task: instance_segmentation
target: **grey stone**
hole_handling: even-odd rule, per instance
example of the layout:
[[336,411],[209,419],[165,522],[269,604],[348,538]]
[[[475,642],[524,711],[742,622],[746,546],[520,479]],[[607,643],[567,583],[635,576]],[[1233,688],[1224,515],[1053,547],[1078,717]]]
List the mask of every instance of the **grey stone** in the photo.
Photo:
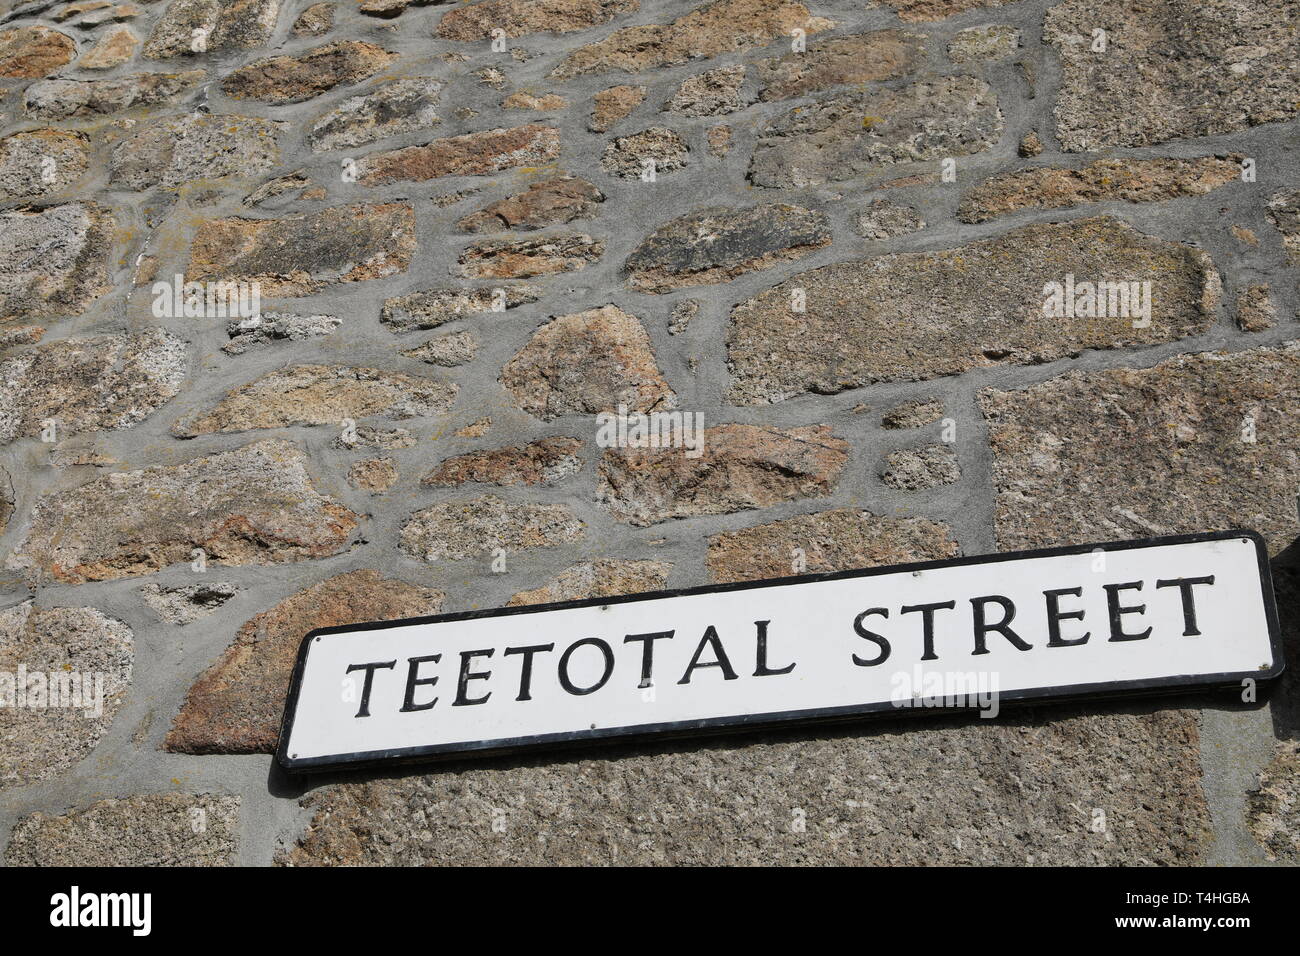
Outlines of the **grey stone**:
[[305,315],[273,311],[259,312],[256,322],[246,319],[234,319],[227,324],[227,332],[231,340],[221,349],[228,354],[235,355],[242,354],[250,348],[280,341],[302,341],[334,333],[342,323],[342,319],[336,316],[319,314]]
[[187,373],[185,344],[168,331],[156,330],[132,334],[127,333],[62,340],[28,349],[0,363],[0,446],[19,437],[39,435],[52,422],[57,438],[88,431],[131,427],[171,400],[180,390]]
[[280,124],[253,118],[230,115],[192,114],[168,121],[149,123],[139,132],[123,140],[114,147],[110,164],[110,177],[114,184],[127,189],[141,190],[157,186],[175,188],[199,180],[212,180],[224,177],[251,177],[278,164],[280,156],[277,141]]
[[194,55],[200,52],[212,53],[254,49],[266,43],[275,28],[281,0],[172,0],[156,23],[142,50],[146,58],[162,59],[185,55]]
[[642,292],[663,293],[684,287],[724,282],[748,272],[799,258],[831,243],[832,236],[827,215],[790,204],[774,203],[744,208],[710,207],[673,219],[646,237],[629,256],[624,265],[631,287]]
[[585,537],[585,526],[565,505],[510,502],[493,495],[478,498],[452,500],[416,512],[401,527],[398,546],[405,553],[428,562],[463,560],[467,558],[491,558],[496,548],[511,552],[556,546],[577,542]]
[[748,106],[748,101],[741,96],[746,71],[742,64],[708,71],[685,79],[662,109],[666,111],[694,117],[727,114]]
[[598,465],[597,499],[615,518],[639,527],[675,519],[768,507],[781,502],[826,496],[833,490],[848,459],[848,443],[832,435],[828,425],[784,429],[742,424],[728,424],[705,429],[699,455],[684,447],[618,447],[606,449]]
[[276,370],[230,392],[212,409],[174,424],[171,433],[183,438],[212,433],[283,427],[292,424],[319,425],[341,425],[345,421],[380,415],[398,419],[441,414],[449,409],[457,393],[457,385],[395,372],[352,366],[298,365]]
[[960,468],[957,456],[949,444],[930,444],[917,449],[900,450],[889,454],[881,477],[885,484],[898,489],[910,491],[927,489],[954,483],[960,479]]
[[621,404],[635,413],[674,408],[677,398],[657,366],[650,339],[638,318],[612,305],[552,319],[536,331],[527,345],[503,366],[500,381],[524,410],[547,421],[565,414],[615,411]]
[[172,792],[103,800],[64,814],[34,813],[17,822],[4,858],[9,866],[84,867],[235,866],[240,838],[240,797],[209,794],[195,795]]
[[473,331],[463,330],[436,337],[416,348],[403,351],[402,355],[427,363],[443,367],[453,367],[465,364],[473,360],[478,352],[481,343]]
[[201,69],[176,73],[140,73],[122,77],[96,80],[50,79],[31,84],[24,92],[24,112],[30,117],[47,120],[81,119],[114,114],[132,109],[177,102],[200,82],[206,75]]
[[78,315],[110,288],[108,268],[113,249],[115,218],[109,209],[93,202],[75,202],[41,208],[18,208],[0,212],[0,247],[7,251],[0,263],[0,322],[37,315],[43,320],[58,315]]
[[655,126],[629,136],[617,137],[607,145],[600,163],[602,169],[609,174],[625,179],[641,179],[646,176],[672,173],[688,165],[689,148],[679,134],[666,127]]
[[[1300,12],[1297,0],[1165,0],[1117,7],[1106,0],[1069,0],[1047,10],[1041,35],[1060,52],[1062,67],[1061,89],[1055,108],[1057,139],[1066,152],[1146,146],[1181,138],[1213,135],[1292,118],[1300,109],[1300,58],[1295,56],[1294,24]],[[1094,29],[1106,29],[1106,52],[1092,52]]]
[[391,331],[397,333],[431,329],[466,317],[485,313],[493,314],[536,301],[541,295],[540,288],[527,284],[512,284],[499,291],[491,288],[469,289],[462,287],[440,287],[411,293],[385,300],[379,321]]
[[1003,121],[996,94],[985,82],[970,76],[931,77],[898,89],[872,89],[824,98],[808,106],[798,107],[767,125],[759,134],[747,177],[756,185],[768,187],[806,186],[857,178],[896,164],[976,154],[992,147],[1002,135]]
[[149,583],[139,589],[146,605],[164,622],[180,626],[191,624],[217,610],[238,592],[239,588],[230,582],[212,582],[200,584],[174,587],[165,587],[156,583]]
[[87,173],[89,139],[85,134],[46,128],[20,132],[0,139],[0,198],[40,196],[65,190],[82,178]]
[[6,561],[6,567],[66,583],[107,580],[150,573],[178,562],[194,562],[198,550],[208,563],[224,565],[265,565],[327,556],[346,550],[360,517],[314,488],[305,468],[306,456],[300,448],[282,440],[266,440],[179,464],[110,474],[70,489],[40,496],[33,509],[30,528]]
[[5,699],[0,711],[0,790],[59,776],[87,756],[95,747],[122,706],[132,680],[135,651],[132,630],[123,623],[89,607],[37,608],[31,599],[0,611],[0,696]]
[[404,134],[431,127],[441,122],[435,110],[442,88],[442,82],[431,77],[408,77],[384,83],[370,92],[350,97],[317,118],[312,124],[307,140],[312,149],[319,151],[361,146],[386,137]]
[[[829,394],[882,381],[918,381],[993,365],[1040,363],[1088,350],[1169,341],[1204,332],[1211,326],[1222,283],[1207,254],[1193,247],[1142,234],[1118,219],[1100,218],[1037,224],[944,251],[901,253],[858,262],[831,265],[795,276],[733,309],[727,349],[733,378],[728,400],[738,404],[774,402],[808,392]],[[1068,273],[1080,281],[1150,281],[1152,309],[1149,324],[1137,316],[1102,318],[1081,314],[1071,318],[1046,315],[1044,286],[1051,281],[1065,285]],[[792,311],[796,290],[803,290],[805,311]]]

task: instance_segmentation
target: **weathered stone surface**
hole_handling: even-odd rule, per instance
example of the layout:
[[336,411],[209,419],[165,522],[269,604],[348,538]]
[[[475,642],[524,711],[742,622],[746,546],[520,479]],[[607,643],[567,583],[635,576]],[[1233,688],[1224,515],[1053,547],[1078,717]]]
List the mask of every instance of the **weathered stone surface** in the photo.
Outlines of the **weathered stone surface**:
[[[1178,712],[1090,715],[1056,709],[988,720],[951,718],[835,728],[697,743],[610,747],[594,753],[518,759],[506,765],[464,765],[422,775],[343,783],[317,790],[303,801],[314,815],[303,837],[277,861],[298,866],[351,864],[794,865],[813,862],[856,865],[1194,863],[1211,842],[1209,813],[1199,782],[1198,731],[1194,717]],[[1092,807],[1105,808],[1110,835],[1090,832]]]
[[[0,611],[0,670],[9,680],[0,682],[0,694],[6,706],[0,707],[0,790],[58,776],[86,757],[106,732],[121,707],[132,678],[134,648],[132,631],[125,624],[90,607],[37,608],[31,599]],[[26,687],[18,687],[19,667],[28,675]],[[55,694],[59,704],[50,706]]]
[[1068,208],[1091,202],[1120,201],[1144,203],[1205,194],[1240,178],[1242,155],[1189,159],[1101,159],[1081,168],[1041,167],[993,176],[973,188],[963,199],[957,217],[964,222],[983,222],[1000,215],[1025,209],[1045,209]]
[[12,79],[30,79],[48,76],[71,61],[76,53],[76,43],[70,36],[45,26],[31,25],[0,30],[0,77]]
[[712,127],[706,132],[707,150],[711,156],[720,159],[724,158],[730,151],[732,135],[732,131],[730,126],[724,124]]
[[275,27],[281,0],[171,0],[163,14],[156,22],[143,50],[145,57],[160,59],[199,53],[194,47],[201,45],[204,52],[211,53],[258,48],[267,42]]
[[[87,440],[74,438],[60,443],[50,450],[48,457],[48,464],[54,468],[68,468],[88,466],[101,468],[121,463],[118,460],[97,450],[94,438]],[[0,505],[0,516],[4,515],[4,508]],[[0,479],[7,480],[7,476],[0,474]]]
[[579,453],[582,446],[581,439],[566,437],[549,437],[521,446],[474,452],[445,459],[422,480],[422,484],[439,487],[451,487],[473,482],[502,486],[521,485],[551,485],[575,474],[582,468],[583,460]]
[[605,132],[622,119],[629,115],[645,98],[648,90],[643,86],[618,85],[596,93],[593,98],[593,110],[588,129],[594,132]]
[[669,318],[668,332],[672,335],[679,335],[686,331],[691,321],[699,313],[700,303],[693,299],[687,299],[676,304]]
[[762,46],[779,37],[788,37],[793,29],[802,29],[809,35],[830,28],[832,21],[811,15],[803,4],[789,0],[716,0],[698,7],[668,24],[651,24],[623,28],[568,55],[551,74],[559,78],[618,70],[633,73]]
[[630,254],[624,265],[630,286],[641,292],[664,293],[685,287],[725,282],[745,273],[800,258],[830,243],[833,237],[826,214],[786,203],[772,203],[741,209],[716,206],[678,217],[655,230]]
[[136,471],[111,474],[73,488],[44,495],[36,500],[29,531],[5,564],[66,583],[105,580],[150,573],[178,562],[192,561],[194,549],[202,549],[208,562],[223,565],[262,565],[321,557],[345,550],[359,519],[356,514],[315,490],[306,471],[304,451],[291,443],[266,439],[232,451],[197,458],[176,466],[157,466]]
[[329,33],[334,27],[336,4],[327,2],[313,4],[305,9],[296,19],[292,27],[292,31],[295,36],[305,36],[318,37]]
[[530,605],[634,594],[660,590],[665,587],[673,565],[664,561],[604,559],[580,563],[566,570],[549,583],[539,588],[517,593],[508,601],[508,606]]
[[334,207],[313,213],[274,219],[225,218],[201,221],[196,231],[186,275],[187,280],[258,281],[262,296],[292,297],[315,293],[328,285],[386,277],[405,271],[416,246],[414,213],[409,203],[394,203]]
[[689,148],[681,136],[671,129],[656,126],[625,137],[617,137],[607,145],[600,163],[602,169],[609,174],[626,179],[640,179],[652,172],[656,176],[676,171],[688,165]]
[[922,490],[954,483],[960,479],[960,466],[957,456],[949,444],[930,444],[920,448],[899,450],[888,455],[881,477],[885,484],[901,490]]
[[967,75],[928,78],[899,89],[869,89],[825,98],[807,106],[795,108],[760,131],[747,176],[755,185],[770,187],[805,186],[856,178],[894,164],[976,154],[995,145],[1004,125],[996,94],[984,81]]
[[1255,285],[1241,291],[1237,298],[1237,322],[1239,327],[1245,331],[1252,332],[1264,331],[1274,326],[1277,320],[1277,313],[1271,299],[1268,285]]
[[560,142],[558,129],[534,124],[509,129],[499,128],[436,140],[427,144],[367,155],[357,163],[358,182],[364,185],[379,185],[402,181],[418,182],[446,176],[486,175],[513,167],[541,165],[559,157]]
[[881,241],[922,229],[927,225],[914,208],[882,199],[873,201],[856,219],[856,227],[859,234],[868,240]]
[[565,414],[615,411],[620,404],[637,413],[676,407],[676,396],[657,367],[650,339],[637,317],[611,305],[558,317],[540,327],[526,346],[504,366],[500,380],[523,409],[547,421]]
[[[62,5],[50,16],[57,22],[74,24],[80,28],[88,30],[112,21],[120,22],[140,16],[142,12],[141,8],[132,3],[115,4],[104,0],[84,0]],[[19,8],[24,7],[24,1],[12,5]],[[41,5],[47,10],[51,5],[42,1]]]
[[492,419],[488,417],[477,419],[454,432],[454,437],[469,438],[478,438],[483,436],[490,428],[492,424]]
[[568,100],[558,94],[550,93],[539,95],[524,91],[518,91],[506,97],[501,103],[501,107],[505,109],[515,109],[537,111],[552,111],[564,109],[569,105]]
[[992,8],[1001,6],[1014,0],[878,0],[885,5],[893,8],[901,20],[912,22],[922,22],[937,21],[978,8]]
[[943,415],[945,409],[944,402],[939,398],[929,400],[913,400],[900,404],[883,415],[881,421],[882,427],[892,430],[918,428],[939,420]]
[[406,428],[380,428],[362,423],[353,431],[345,432],[331,441],[330,447],[342,450],[351,450],[357,448],[374,448],[389,450],[413,447],[417,441]]
[[0,468],[0,534],[3,534],[7,527],[9,521],[13,516],[15,504],[14,499],[14,491],[12,477],[5,469]]
[[437,25],[437,35],[450,40],[471,41],[490,39],[496,30],[501,30],[507,38],[514,38],[542,32],[569,33],[609,22],[618,16],[636,11],[640,0],[479,0],[471,4],[463,5],[444,14]]
[[257,322],[238,318],[230,321],[226,328],[231,340],[222,347],[222,351],[232,355],[244,354],[249,348],[279,341],[302,341],[330,334],[342,324],[342,319],[336,316],[318,314],[310,315],[265,311],[259,313]]
[[[734,404],[762,404],[809,392],[828,394],[880,381],[918,381],[998,364],[1027,364],[1053,360],[1092,348],[1112,348],[1174,340],[1206,331],[1212,325],[1221,284],[1208,255],[1196,248],[1142,234],[1117,219],[1102,217],[1059,223],[1035,224],[949,250],[888,255],[862,262],[837,264],[800,274],[733,309],[728,345],[733,380],[728,396]],[[1045,316],[1045,284],[1066,282],[1067,273],[1082,281],[1151,281],[1151,320],[1135,317]],[[791,311],[793,289],[805,290],[805,312]]]
[[796,573],[795,558],[800,558],[799,567],[810,573],[845,570],[950,558],[960,553],[947,526],[923,518],[879,516],[855,509],[839,509],[806,515],[713,536],[709,539],[706,565],[711,581],[724,583],[782,577]]
[[191,624],[217,610],[238,592],[239,588],[230,582],[215,582],[175,587],[166,587],[152,582],[144,585],[139,589],[145,603],[163,622],[179,626]]
[[[1300,111],[1300,58],[1296,57],[1293,26],[1300,13],[1296,0],[1168,0],[1117,7],[1105,0],[1069,0],[1047,10],[1041,36],[1060,51],[1063,79],[1055,110],[1058,140],[1064,151],[1079,151],[1152,145],[1180,138],[1211,135],[1290,118]],[[1108,46],[1103,56],[1091,51],[1093,29],[1105,26]]]
[[477,498],[448,501],[414,513],[401,528],[398,545],[406,554],[430,562],[488,556],[498,548],[510,552],[558,546],[585,538],[585,526],[565,505],[528,503],[507,501],[493,494]]
[[56,341],[24,351],[0,363],[0,445],[18,438],[40,435],[47,422],[54,422],[58,438],[87,431],[128,427],[137,423],[178,394],[186,376],[186,351],[184,343],[168,331],[154,330]]
[[1279,192],[1271,197],[1267,205],[1266,214],[1269,221],[1281,234],[1291,265],[1300,266],[1300,189]]
[[[82,28],[90,29],[110,21],[121,21],[139,16],[142,10],[132,3],[115,4],[104,0],[80,0],[76,2],[64,4],[52,13],[51,17],[57,22],[71,22]],[[37,0],[20,0],[12,6],[20,8]],[[47,9],[51,5],[42,1],[42,6]]]
[[132,59],[140,41],[129,27],[119,26],[103,34],[94,47],[82,56],[76,65],[80,68],[92,70],[111,69]]
[[1020,32],[1011,25],[998,24],[969,28],[961,31],[949,42],[947,50],[949,58],[953,63],[964,63],[1001,60],[1014,55],[1017,49],[1022,45]]
[[172,792],[98,801],[84,808],[57,815],[35,812],[16,823],[4,859],[9,866],[52,867],[88,867],[231,866],[236,865],[240,834],[239,816],[241,801],[238,796],[194,795]]
[[320,95],[342,84],[353,84],[381,72],[397,60],[399,55],[363,41],[337,41],[310,50],[298,56],[277,56],[255,61],[231,72],[222,80],[222,90],[229,96],[239,99],[253,99],[273,104],[297,103]]
[[431,127],[440,122],[435,107],[440,98],[443,82],[431,77],[407,77],[382,84],[370,92],[351,97],[320,116],[313,123],[306,140],[313,150],[320,151],[365,145],[380,139]]
[[1293,423],[1300,410],[1300,343],[1281,348],[1179,356],[1149,368],[1070,373],[1020,391],[985,390],[980,396],[994,454],[993,475],[996,491],[995,530],[999,547],[1008,550],[1090,541],[1248,527],[1263,535],[1274,554],[1292,545],[1300,531],[1295,503],[1300,486],[1300,435]]
[[397,467],[392,459],[380,457],[361,460],[354,463],[349,470],[348,479],[351,485],[359,489],[369,491],[373,494],[379,494],[387,490],[396,482],[399,476]]
[[287,174],[270,179],[244,197],[241,203],[246,206],[256,207],[273,201],[288,193],[298,190],[298,199],[306,198],[309,190],[315,189],[314,181],[301,168]]
[[126,189],[141,190],[155,187],[174,188],[200,180],[211,180],[226,177],[252,177],[278,164],[280,156],[277,140],[280,124],[254,118],[232,115],[190,114],[172,120],[148,123],[138,132],[124,139],[114,147],[110,164],[110,178],[113,184]]
[[471,330],[463,330],[435,338],[416,348],[403,351],[401,355],[442,367],[453,367],[465,364],[473,360],[477,354],[480,346],[479,338]]
[[598,260],[604,253],[605,243],[581,233],[562,233],[517,240],[501,239],[480,240],[461,251],[454,274],[467,278],[490,279],[506,279],[527,278],[577,271]]
[[44,320],[59,315],[80,315],[93,301],[111,288],[108,269],[113,250],[115,221],[110,209],[92,202],[75,202],[43,208],[18,208],[0,212],[0,247],[7,251],[0,263],[0,322],[30,315]]
[[103,80],[74,80],[62,79],[44,80],[31,84],[24,92],[24,111],[30,117],[46,120],[81,119],[113,114],[133,108],[175,103],[200,82],[206,74],[201,69],[177,73],[143,73]]
[[867,33],[830,38],[811,44],[806,51],[789,53],[779,58],[763,60],[758,63],[758,75],[761,88],[759,98],[764,101],[784,99],[821,91],[840,85],[859,84],[896,79],[914,72],[924,63],[923,37],[900,30],[881,30]]
[[442,414],[454,403],[457,385],[379,369],[334,365],[295,365],[269,373],[232,391],[211,410],[172,425],[172,434],[186,438],[204,434],[301,425],[340,424],[346,419],[355,420],[381,414],[396,419]]
[[16,133],[0,140],[0,197],[5,199],[29,196],[40,196],[65,190],[84,176],[87,170],[89,138],[81,133],[44,128]]
[[567,223],[575,219],[589,217],[605,199],[604,194],[589,181],[572,175],[564,175],[534,183],[524,192],[497,201],[482,209],[461,218],[457,224],[461,230],[469,232],[488,232],[512,229],[529,230]]
[[509,79],[504,71],[494,66],[488,66],[475,71],[471,74],[481,84],[496,90],[504,90],[509,84]]
[[540,288],[527,284],[513,284],[499,292],[492,288],[470,289],[462,287],[441,287],[411,293],[386,300],[381,311],[380,321],[394,333],[432,329],[468,316],[484,313],[497,313],[536,301],[541,295]]
[[1022,136],[1017,148],[1018,155],[1022,157],[1033,157],[1039,155],[1043,152],[1044,147],[1042,142],[1036,131],[1031,130],[1027,132]]
[[644,446],[606,449],[598,465],[597,499],[617,519],[642,527],[671,519],[726,513],[769,506],[785,501],[821,497],[831,493],[848,459],[848,444],[832,435],[828,425],[784,429],[731,423],[704,430],[702,454],[696,455],[684,447],[653,448]]
[[446,3],[450,0],[360,0],[358,9],[364,15],[387,19],[391,19],[399,16],[410,7],[426,6],[430,3]]
[[7,352],[11,348],[21,345],[34,344],[40,341],[46,330],[42,327],[34,325],[26,326],[11,326],[0,330],[0,348]]
[[749,102],[741,95],[746,73],[744,65],[717,68],[685,79],[662,109],[666,111],[689,116],[701,116],[725,114],[734,112],[747,106]]
[[1260,775],[1258,789],[1248,795],[1246,818],[1251,833],[1264,850],[1268,860],[1294,864],[1300,861],[1300,747],[1293,742],[1279,746],[1275,757]]
[[271,753],[276,746],[291,672],[304,635],[317,628],[438,614],[445,598],[442,592],[383,576],[375,570],[360,570],[336,575],[299,591],[245,623],[220,658],[195,681],[165,741],[165,750],[184,753]]

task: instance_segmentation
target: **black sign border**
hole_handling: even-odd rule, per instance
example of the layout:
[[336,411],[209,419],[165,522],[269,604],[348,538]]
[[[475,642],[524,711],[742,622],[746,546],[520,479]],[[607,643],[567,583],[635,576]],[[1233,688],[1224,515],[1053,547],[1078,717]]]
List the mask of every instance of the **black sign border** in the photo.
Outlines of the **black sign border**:
[[968,556],[942,560],[666,590],[619,596],[513,607],[494,608],[313,629],[302,640],[294,666],[275,756],[279,765],[290,774],[462,758],[496,756],[530,750],[610,742],[637,743],[655,739],[741,732],[755,728],[778,729],[797,725],[885,715],[905,716],[921,713],[956,713],[963,708],[904,709],[888,702],[808,710],[776,712],[488,740],[300,758],[291,757],[287,751],[309,647],[320,637],[410,626],[539,613],[556,610],[632,603],[677,597],[876,576],[887,574],[1106,551],[1134,551],[1146,548],[1242,538],[1255,542],[1273,662],[1268,670],[1033,688],[999,694],[1000,705],[1049,700],[1053,703],[1177,692],[1184,689],[1239,685],[1243,679],[1272,680],[1285,670],[1277,609],[1266,542],[1255,530],[1230,530]]

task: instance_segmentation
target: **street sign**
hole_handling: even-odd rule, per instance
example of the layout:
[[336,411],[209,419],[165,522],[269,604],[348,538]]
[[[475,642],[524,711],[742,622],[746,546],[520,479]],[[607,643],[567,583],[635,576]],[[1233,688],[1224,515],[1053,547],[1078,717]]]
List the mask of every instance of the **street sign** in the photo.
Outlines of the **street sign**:
[[506,608],[320,629],[305,637],[293,674],[277,758],[290,772],[513,751],[540,746],[711,732],[878,714],[906,714],[958,707],[994,716],[1004,703],[1253,684],[1279,675],[1283,663],[1265,545],[1254,532],[1236,531],[985,556],[557,604]]

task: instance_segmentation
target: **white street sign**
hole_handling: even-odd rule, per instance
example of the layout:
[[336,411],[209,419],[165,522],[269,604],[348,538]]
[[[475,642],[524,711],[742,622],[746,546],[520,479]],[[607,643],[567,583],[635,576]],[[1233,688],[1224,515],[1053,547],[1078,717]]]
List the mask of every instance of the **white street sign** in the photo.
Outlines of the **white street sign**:
[[277,758],[289,771],[496,752],[601,739],[674,735],[877,714],[907,714],[943,706],[975,708],[992,717],[1003,704],[1027,700],[1175,690],[1198,686],[1245,686],[1277,676],[1283,668],[1265,544],[1252,532],[1221,533],[988,556],[625,597],[503,609],[322,629],[304,639],[290,690]]

